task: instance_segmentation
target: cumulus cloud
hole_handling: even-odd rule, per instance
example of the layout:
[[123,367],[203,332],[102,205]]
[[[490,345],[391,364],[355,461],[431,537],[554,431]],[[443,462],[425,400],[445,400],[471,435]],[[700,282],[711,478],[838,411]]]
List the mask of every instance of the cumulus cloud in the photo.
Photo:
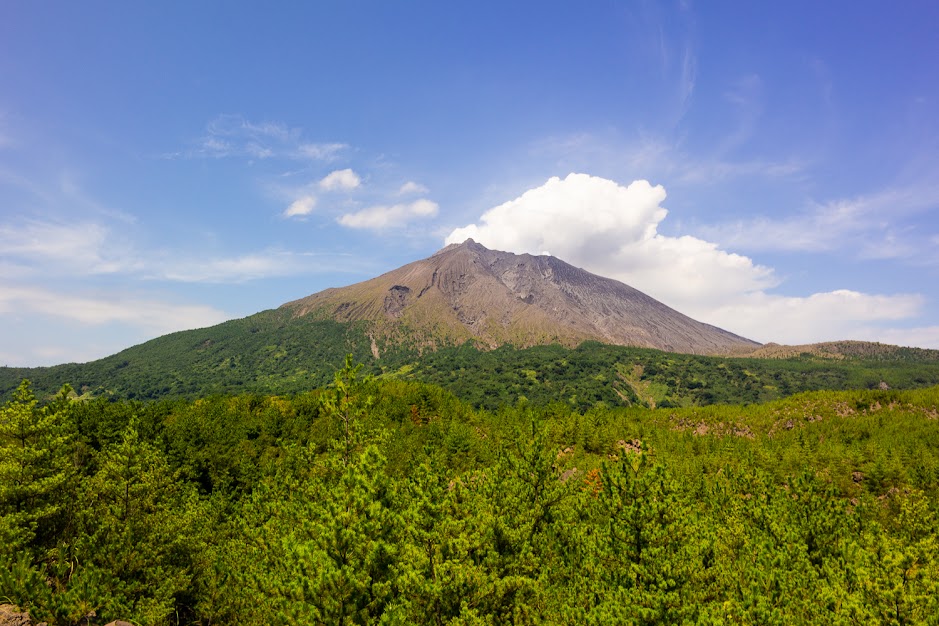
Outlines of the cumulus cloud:
[[547,249],[558,257],[600,274],[615,277],[640,289],[652,292],[668,303],[709,302],[716,304],[731,294],[745,293],[774,286],[777,282],[771,269],[754,264],[749,258],[720,250],[716,244],[692,237],[669,237],[658,233],[657,228],[668,212],[660,205],[666,198],[665,188],[640,180],[624,187],[610,180],[582,174],[572,174],[564,179],[553,177],[542,186],[528,191],[518,198],[491,209],[482,215],[479,223],[455,230],[445,239],[448,244],[472,238],[491,248],[535,254]]
[[306,195],[292,202],[283,213],[284,217],[297,217],[309,215],[315,207],[316,203],[316,198],[311,195]]
[[757,264],[748,257],[721,249],[718,244],[692,236],[672,237],[659,233],[659,226],[669,213],[662,205],[667,195],[664,188],[640,179],[625,187],[610,180],[582,174],[571,174],[565,178],[550,178],[546,183],[484,213],[477,223],[453,230],[444,243],[459,243],[470,237],[487,247],[519,253],[539,254],[549,249],[555,256],[595,273],[618,279],[695,318],[761,341],[797,343],[852,337],[878,323],[907,319],[918,314],[923,305],[920,295],[873,295],[843,290],[800,297],[777,296],[770,291],[780,283],[771,268]]
[[437,215],[439,207],[435,202],[425,199],[420,199],[410,203],[405,203],[388,206],[374,206],[357,212],[345,214],[338,218],[338,223],[349,228],[362,229],[381,229],[402,226],[415,219],[432,217]]
[[335,170],[326,176],[318,183],[321,189],[328,190],[352,190],[360,186],[361,181],[359,176],[351,169]]
[[398,189],[398,195],[425,194],[429,192],[428,187],[413,181],[407,181]]

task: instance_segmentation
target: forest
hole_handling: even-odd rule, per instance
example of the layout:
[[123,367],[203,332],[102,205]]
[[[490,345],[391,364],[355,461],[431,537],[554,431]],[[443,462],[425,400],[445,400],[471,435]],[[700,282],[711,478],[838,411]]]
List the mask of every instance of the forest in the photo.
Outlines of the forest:
[[21,382],[0,412],[0,602],[11,602],[47,624],[87,624],[122,619],[142,624],[939,624],[939,387],[805,392],[766,402],[650,407],[657,391],[638,385],[633,392],[653,400],[624,406],[518,399],[493,409],[462,399],[437,384],[369,375],[349,357],[328,386],[289,394],[239,393],[148,401],[79,396],[69,387],[40,402],[28,381]]

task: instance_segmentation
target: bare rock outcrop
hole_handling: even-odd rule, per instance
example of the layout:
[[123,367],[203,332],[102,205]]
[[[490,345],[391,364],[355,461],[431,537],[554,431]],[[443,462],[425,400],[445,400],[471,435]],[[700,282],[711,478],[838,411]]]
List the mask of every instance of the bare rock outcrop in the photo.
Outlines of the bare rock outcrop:
[[18,607],[10,604],[2,604],[0,607],[0,626],[34,626],[28,613],[20,611]]

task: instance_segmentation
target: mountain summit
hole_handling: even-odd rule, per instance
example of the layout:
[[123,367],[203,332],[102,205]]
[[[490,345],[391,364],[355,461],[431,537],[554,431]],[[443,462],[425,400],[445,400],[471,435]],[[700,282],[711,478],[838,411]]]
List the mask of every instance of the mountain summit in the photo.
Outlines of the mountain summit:
[[711,325],[695,321],[626,284],[589,273],[553,257],[492,251],[470,239],[462,243],[449,245],[428,258],[404,266],[367,281],[341,288],[332,288],[281,306],[296,315],[343,322],[366,321],[373,340],[373,352],[377,352],[375,338],[391,343],[406,342],[431,348],[473,340],[486,349],[508,343],[520,347],[552,343],[576,345],[585,340],[687,353],[720,354],[758,347],[757,343]]

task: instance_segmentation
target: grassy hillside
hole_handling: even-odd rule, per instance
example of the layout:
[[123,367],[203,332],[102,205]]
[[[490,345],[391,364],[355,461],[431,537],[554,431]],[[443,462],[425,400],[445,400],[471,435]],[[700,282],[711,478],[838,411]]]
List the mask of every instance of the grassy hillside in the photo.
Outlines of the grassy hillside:
[[594,405],[662,407],[764,402],[804,391],[875,388],[883,384],[893,389],[909,389],[939,384],[939,351],[860,349],[861,357],[826,358],[805,353],[787,358],[739,358],[698,356],[588,342],[574,349],[556,345],[518,349],[508,346],[483,352],[466,343],[420,354],[416,345],[379,343],[368,336],[365,323],[343,323],[306,317],[294,318],[286,310],[273,310],[208,328],[170,334],[92,363],[39,368],[0,368],[0,399],[7,399],[24,377],[31,380],[38,397],[50,397],[66,382],[82,394],[130,399],[193,398],[216,393],[251,392],[273,394],[297,393],[325,385],[349,353],[369,371],[382,377],[432,382],[476,406],[490,409],[523,401],[539,404],[561,401],[583,410]]
[[216,393],[234,393],[248,391],[279,393],[309,389],[325,385],[349,353],[361,360],[371,359],[370,342],[359,325],[292,317],[283,310],[269,310],[242,319],[234,320],[212,327],[169,334],[97,361],[40,368],[0,368],[0,397],[7,398],[24,377],[31,380],[38,395],[43,398],[53,394],[66,382],[80,394],[105,395],[128,399],[154,399],[170,397],[194,397]]

